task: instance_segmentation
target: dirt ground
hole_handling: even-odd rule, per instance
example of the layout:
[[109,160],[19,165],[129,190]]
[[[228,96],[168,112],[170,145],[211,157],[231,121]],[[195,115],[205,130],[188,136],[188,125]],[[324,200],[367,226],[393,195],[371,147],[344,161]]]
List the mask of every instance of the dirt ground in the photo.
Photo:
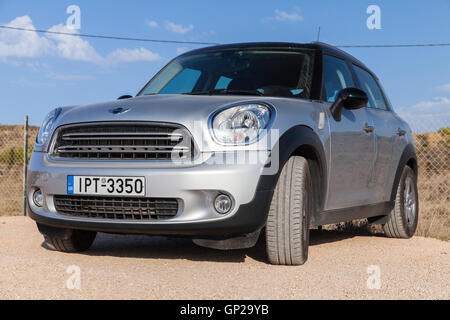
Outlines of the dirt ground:
[[130,236],[99,234],[91,250],[83,254],[65,254],[53,251],[46,247],[33,221],[24,217],[0,217],[0,299],[413,299],[450,299],[450,242],[418,237],[408,240],[399,240],[355,233],[340,233],[333,231],[312,231],[309,261],[302,267],[285,267],[273,266],[266,263],[264,244],[262,240],[254,249],[224,252],[197,247],[189,240],[142,236]]

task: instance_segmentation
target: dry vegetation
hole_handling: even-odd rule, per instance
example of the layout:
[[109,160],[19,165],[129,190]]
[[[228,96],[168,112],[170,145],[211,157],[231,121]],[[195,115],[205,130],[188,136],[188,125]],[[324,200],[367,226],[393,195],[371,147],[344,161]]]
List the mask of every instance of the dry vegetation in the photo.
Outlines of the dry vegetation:
[[[0,215],[15,215],[22,214],[23,210],[23,174],[24,152],[24,133],[23,126],[14,126],[0,125],[0,209]],[[28,155],[30,157],[36,135],[38,131],[38,127],[29,127],[29,142]]]
[[[419,182],[420,208],[420,220],[418,230],[418,235],[446,240],[450,240],[450,195],[449,191],[450,173],[450,128],[445,128],[436,133],[427,133],[415,135],[416,146],[420,169]],[[0,215],[18,215],[22,214],[23,193],[22,189],[23,179],[23,127],[0,125],[0,209]],[[357,221],[352,223],[341,224],[333,227],[341,231],[377,232],[381,231],[377,227],[369,226],[366,221]],[[34,140],[38,131],[38,127],[30,127],[29,136],[29,156],[30,156]]]
[[419,160],[420,169],[418,186],[419,190],[420,220],[418,230],[418,234],[429,237],[433,237],[448,240],[450,239],[450,195],[449,191],[450,177],[450,127],[439,130],[439,133],[428,133],[415,135],[417,156]]

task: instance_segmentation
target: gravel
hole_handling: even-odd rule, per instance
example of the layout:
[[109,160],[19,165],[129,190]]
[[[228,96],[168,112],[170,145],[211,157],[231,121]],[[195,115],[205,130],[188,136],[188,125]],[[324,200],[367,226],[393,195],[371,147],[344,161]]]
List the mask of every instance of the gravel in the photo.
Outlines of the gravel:
[[[49,250],[43,243],[43,239],[32,220],[24,217],[0,217],[0,299],[446,299],[450,299],[450,243],[437,240],[418,237],[408,240],[400,240],[354,233],[339,233],[331,231],[312,231],[308,263],[299,267],[281,267],[267,264],[264,245],[262,241],[254,248],[248,250],[228,251],[219,251],[197,247],[189,240],[157,237],[99,234],[91,250],[82,254],[65,254]],[[367,285],[369,265],[380,269],[380,289],[369,289]],[[68,289],[66,281],[74,275],[67,272],[70,266],[77,266],[69,270],[80,270],[80,289]]]

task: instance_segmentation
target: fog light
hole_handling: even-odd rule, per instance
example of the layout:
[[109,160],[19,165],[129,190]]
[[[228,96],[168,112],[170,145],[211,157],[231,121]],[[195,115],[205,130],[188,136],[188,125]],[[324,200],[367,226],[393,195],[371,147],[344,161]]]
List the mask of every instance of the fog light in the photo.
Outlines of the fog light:
[[33,200],[34,204],[38,207],[43,207],[43,197],[42,193],[40,189],[37,189],[33,194]]
[[215,210],[220,214],[225,214],[229,212],[231,210],[232,206],[232,202],[231,198],[227,195],[222,194],[218,196],[217,196],[214,202]]

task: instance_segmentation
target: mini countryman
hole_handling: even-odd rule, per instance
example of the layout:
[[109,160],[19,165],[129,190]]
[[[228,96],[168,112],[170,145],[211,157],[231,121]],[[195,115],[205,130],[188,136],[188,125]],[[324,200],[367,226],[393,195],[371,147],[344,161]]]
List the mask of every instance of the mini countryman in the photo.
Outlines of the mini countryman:
[[251,248],[261,236],[265,238],[268,261],[273,264],[300,265],[307,261],[310,229],[324,225],[366,218],[372,223],[382,225],[387,237],[410,238],[416,232],[418,218],[417,163],[411,128],[395,112],[378,79],[361,61],[334,47],[321,43],[302,44],[286,43],[246,43],[208,47],[185,53],[173,60],[151,79],[136,96],[122,96],[118,100],[88,105],[56,108],[47,115],[37,137],[30,164],[27,191],[30,217],[35,220],[48,245],[59,251],[74,252],[89,250],[98,232],[188,237],[199,245],[223,250]]

